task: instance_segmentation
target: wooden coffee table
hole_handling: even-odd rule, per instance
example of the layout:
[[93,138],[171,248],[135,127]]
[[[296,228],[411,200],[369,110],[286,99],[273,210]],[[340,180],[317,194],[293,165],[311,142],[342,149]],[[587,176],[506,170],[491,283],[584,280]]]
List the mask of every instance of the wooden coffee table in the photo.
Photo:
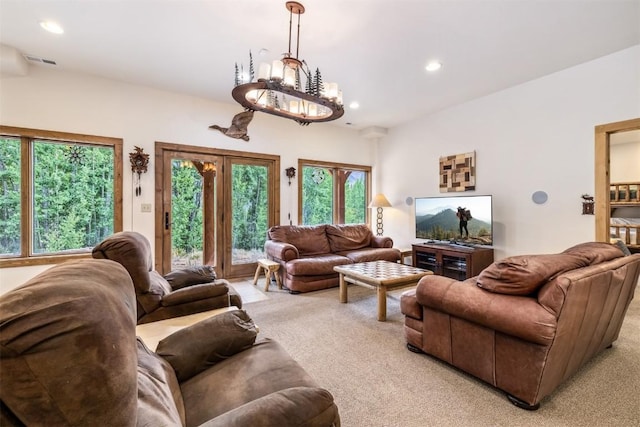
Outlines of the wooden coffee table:
[[334,271],[338,272],[340,276],[340,303],[348,303],[347,288],[347,283],[350,283],[377,290],[378,306],[378,321],[386,321],[386,296],[387,290],[414,285],[424,276],[433,273],[430,271],[402,264],[386,261],[373,261],[368,262],[344,265],[334,267]]

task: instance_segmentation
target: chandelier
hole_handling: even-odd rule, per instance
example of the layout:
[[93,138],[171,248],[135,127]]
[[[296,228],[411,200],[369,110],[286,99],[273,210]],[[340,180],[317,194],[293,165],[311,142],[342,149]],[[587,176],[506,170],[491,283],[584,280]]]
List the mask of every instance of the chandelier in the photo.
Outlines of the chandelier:
[[[344,114],[342,99],[342,94],[338,87],[337,83],[324,83],[319,68],[312,73],[306,62],[299,59],[300,17],[305,11],[304,6],[296,1],[288,1],[285,6],[290,13],[289,34],[289,48],[281,60],[274,60],[271,64],[261,62],[256,80],[251,51],[249,55],[249,73],[245,76],[242,66],[235,65],[235,86],[232,92],[233,98],[240,104],[248,110],[259,111],[294,120],[303,126],[311,123],[336,120]],[[297,24],[295,57],[292,52],[292,37],[293,15],[297,15]],[[306,80],[304,86],[302,80],[303,75]]]

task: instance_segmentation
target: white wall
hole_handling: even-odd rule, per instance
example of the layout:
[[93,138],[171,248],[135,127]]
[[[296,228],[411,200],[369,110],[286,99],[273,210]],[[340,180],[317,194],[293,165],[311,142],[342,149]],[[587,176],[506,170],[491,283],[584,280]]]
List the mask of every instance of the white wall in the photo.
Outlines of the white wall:
[[[297,168],[297,160],[301,158],[367,165],[372,163],[373,143],[359,136],[357,131],[325,123],[315,124],[303,127],[292,121],[256,112],[248,128],[249,142],[230,138],[217,131],[209,130],[208,125],[217,124],[226,128],[235,114],[242,111],[242,107],[234,103],[229,93],[230,104],[226,104],[88,76],[31,66],[28,76],[0,78],[0,123],[4,125],[123,138],[124,142],[124,230],[138,230],[153,242],[154,218],[153,213],[141,213],[141,203],[154,203],[154,143],[158,141],[233,150],[281,155],[281,223],[288,224],[287,216],[290,211],[295,224],[297,220],[297,180],[288,185],[283,169],[293,166]],[[143,196],[135,198],[132,191],[132,177],[127,159],[134,146],[142,147],[151,157],[149,171],[142,176]],[[50,266],[0,269],[0,293],[22,282]]]
[[619,182],[636,182],[640,181],[640,141],[621,144],[610,145],[610,180],[612,183]]
[[[384,181],[382,189],[394,207],[385,209],[385,234],[391,235],[398,246],[407,246],[416,241],[414,227],[414,207],[404,203],[407,197],[451,195],[455,193],[440,193],[438,171],[440,156],[476,151],[477,169],[477,190],[463,194],[492,194],[494,198],[494,245],[496,258],[519,254],[557,252],[577,243],[595,239],[595,216],[582,215],[582,194],[594,195],[594,126],[640,117],[640,45],[446,110],[392,129],[382,141],[380,148]],[[538,190],[546,191],[550,197],[544,205],[536,205],[531,200],[531,194]]]

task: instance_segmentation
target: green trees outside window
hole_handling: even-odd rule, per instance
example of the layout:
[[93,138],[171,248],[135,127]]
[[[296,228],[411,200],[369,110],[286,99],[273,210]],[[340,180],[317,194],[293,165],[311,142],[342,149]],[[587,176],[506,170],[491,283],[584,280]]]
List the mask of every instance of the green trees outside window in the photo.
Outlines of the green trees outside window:
[[[81,254],[90,252],[95,245],[121,227],[121,164],[121,159],[116,159],[116,152],[121,153],[121,140],[99,137],[6,127],[0,128],[0,222],[0,258],[5,266],[13,259],[21,260],[39,256],[40,263],[52,260],[49,255]],[[20,261],[21,266],[30,262]],[[64,258],[57,258],[57,263]],[[49,134],[55,137],[48,139]]]
[[0,235],[0,256],[20,254],[21,250],[20,227],[21,229],[21,177],[20,173],[21,153],[20,138],[2,138],[0,141],[0,190],[2,193],[0,197],[0,228],[2,231]]
[[365,167],[361,170],[355,168],[336,165],[321,166],[317,165],[302,165],[301,212],[301,224],[308,225],[313,225],[329,223],[341,223],[348,224],[365,223],[367,219],[367,206],[366,202],[368,190],[369,170]]

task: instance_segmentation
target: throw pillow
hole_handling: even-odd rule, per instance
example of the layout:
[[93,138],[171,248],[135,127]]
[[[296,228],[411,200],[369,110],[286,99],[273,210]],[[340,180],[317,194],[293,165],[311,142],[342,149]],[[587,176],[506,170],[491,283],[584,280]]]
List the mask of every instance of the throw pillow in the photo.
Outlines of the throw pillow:
[[234,355],[252,346],[257,336],[257,330],[252,320],[244,310],[235,310],[214,316],[194,324],[170,335],[159,342],[156,353],[169,362],[175,371],[178,381],[182,382],[207,369],[213,365]]
[[212,282],[216,280],[216,274],[213,266],[205,265],[200,266],[194,266],[182,269],[172,271],[164,276],[171,286],[173,290],[175,290],[192,285]]
[[570,270],[587,266],[588,262],[584,257],[568,254],[551,254],[549,255],[526,255],[510,257],[492,264],[480,273],[477,279],[477,286],[490,292],[513,295],[529,295],[535,292],[557,274]]
[[624,256],[619,248],[612,244],[604,242],[586,242],[574,246],[563,251],[564,254],[571,254],[584,257],[588,259],[590,266]]
[[618,240],[615,241],[615,246],[619,248],[625,256],[630,256],[631,254],[630,250],[629,249],[625,244],[623,241],[618,239]]

